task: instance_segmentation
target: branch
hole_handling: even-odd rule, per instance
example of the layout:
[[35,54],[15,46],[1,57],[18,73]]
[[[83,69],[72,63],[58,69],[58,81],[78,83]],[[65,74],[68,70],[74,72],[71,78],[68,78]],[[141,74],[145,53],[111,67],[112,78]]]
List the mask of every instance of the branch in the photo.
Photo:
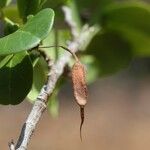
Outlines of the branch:
[[[28,117],[22,127],[22,129],[18,140],[16,145],[15,150],[26,150],[29,142],[34,131],[38,122],[46,108],[48,100],[52,93],[60,76],[62,75],[64,68],[71,58],[71,54],[66,51],[65,51],[64,55],[58,59],[56,63],[52,65],[50,60],[43,52],[42,54],[44,57],[48,65],[48,69],[49,68],[47,80],[45,84],[42,88],[39,95],[38,96]],[[84,43],[89,36],[91,36],[91,33],[94,31],[93,28],[89,28],[85,30],[85,28],[83,28],[83,29],[78,37],[76,37],[73,41],[68,44],[68,49],[72,50],[73,53],[77,52],[82,44]],[[13,147],[14,145],[13,143],[10,147],[12,146]],[[14,150],[12,147],[10,150]]]
[[[52,94],[56,84],[59,78],[62,74],[65,66],[69,61],[71,58],[71,54],[67,52],[65,52],[63,56],[58,59],[56,63],[51,66],[51,62],[45,55],[45,58],[47,62],[49,67],[49,71],[47,81],[41,90],[40,94],[39,94],[27,119],[25,123],[24,123],[15,149],[18,150],[26,150],[29,142],[34,131],[36,126],[40,119],[42,114],[46,108],[49,97]],[[90,34],[91,30],[89,29],[90,30],[83,31],[78,38],[68,44],[68,49],[72,50],[72,52],[77,52],[82,42],[84,42],[86,39]]]
[[73,38],[74,38],[78,37],[79,33],[78,32],[78,28],[76,22],[74,21],[72,15],[73,17],[72,12],[70,8],[66,6],[62,6],[62,9],[64,13],[66,23],[67,23],[71,30],[71,31]]

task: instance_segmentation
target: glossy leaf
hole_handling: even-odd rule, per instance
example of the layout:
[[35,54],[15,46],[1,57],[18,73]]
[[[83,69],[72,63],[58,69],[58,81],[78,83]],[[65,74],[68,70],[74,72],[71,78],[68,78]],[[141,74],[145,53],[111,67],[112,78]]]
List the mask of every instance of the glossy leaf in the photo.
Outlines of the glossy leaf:
[[26,96],[29,92],[31,88],[32,84],[32,80],[33,72],[32,64],[28,54],[26,52],[22,52],[14,55],[9,55],[4,58],[0,63],[0,90],[0,104],[8,105],[9,104],[15,105],[20,103],[24,100]]
[[113,30],[118,33],[129,41],[132,47],[132,49],[135,55],[145,56],[150,55],[150,49],[149,51],[150,43],[150,6],[149,4],[141,3],[120,3],[118,4],[114,4],[107,7],[103,13],[103,26],[106,30],[109,29]]
[[15,32],[5,37],[0,39],[0,55],[4,55],[16,53],[18,52],[27,50],[37,46],[41,41],[42,40],[47,36],[51,29],[53,24],[54,17],[54,13],[52,9],[51,9],[48,8],[41,11],[36,15],[30,19],[29,20],[24,26]]
[[106,75],[114,73],[119,70],[125,67],[127,67],[132,59],[132,54],[130,46],[126,40],[125,40],[114,32],[106,32],[101,34],[101,33],[96,35],[92,40],[87,48],[87,53],[92,55],[96,58],[95,63],[95,64],[99,66],[99,75]]

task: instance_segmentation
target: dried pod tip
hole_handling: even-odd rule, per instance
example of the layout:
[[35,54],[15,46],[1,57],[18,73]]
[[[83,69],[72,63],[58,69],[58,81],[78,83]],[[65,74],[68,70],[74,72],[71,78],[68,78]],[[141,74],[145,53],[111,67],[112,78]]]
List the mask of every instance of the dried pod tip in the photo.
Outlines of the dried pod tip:
[[80,115],[81,119],[80,128],[80,138],[82,142],[82,128],[84,121],[84,106],[80,106]]

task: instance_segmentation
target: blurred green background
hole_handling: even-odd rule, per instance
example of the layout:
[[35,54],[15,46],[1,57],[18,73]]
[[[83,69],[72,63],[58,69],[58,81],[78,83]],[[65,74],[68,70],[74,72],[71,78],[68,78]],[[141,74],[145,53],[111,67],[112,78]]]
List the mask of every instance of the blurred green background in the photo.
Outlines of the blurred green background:
[[[74,18],[78,26],[79,31],[84,24],[93,25],[99,30],[85,46],[78,55],[87,68],[88,75],[87,79],[89,84],[89,96],[88,103],[85,109],[85,122],[83,128],[83,142],[80,141],[79,134],[79,123],[80,125],[79,109],[74,101],[72,89],[70,80],[63,82],[59,91],[56,90],[54,97],[58,101],[52,101],[48,109],[44,114],[34,134],[28,149],[37,150],[100,150],[146,150],[150,149],[150,91],[150,7],[149,0],[90,0],[58,0],[56,1],[48,0],[43,7],[50,7],[54,9],[56,13],[56,17],[54,29],[56,29],[59,35],[59,44],[65,45],[67,40],[70,39],[70,32],[64,21],[64,16],[62,15],[61,6],[64,5],[70,6],[74,13]],[[17,106],[4,106],[0,105],[0,149],[6,149],[8,142],[12,139],[17,140],[22,125],[33,105],[29,101],[25,101]],[[30,101],[36,97],[36,95],[44,81],[40,78],[45,74],[41,70],[41,64],[35,68],[35,83],[40,85],[34,85],[37,89],[29,94]],[[16,9],[15,1],[3,9],[6,15],[16,23],[23,24]],[[43,42],[48,43],[55,43],[55,31],[52,31],[48,38]],[[61,51],[57,54],[52,51],[48,54],[56,59],[62,55]],[[4,29],[4,23],[1,21],[0,31],[2,36],[5,34]]]

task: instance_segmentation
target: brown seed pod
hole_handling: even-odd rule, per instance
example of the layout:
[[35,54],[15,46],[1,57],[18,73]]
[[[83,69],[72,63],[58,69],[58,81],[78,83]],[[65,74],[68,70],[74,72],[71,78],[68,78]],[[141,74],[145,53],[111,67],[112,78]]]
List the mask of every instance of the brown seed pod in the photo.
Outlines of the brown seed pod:
[[78,105],[80,106],[80,114],[81,118],[80,131],[80,136],[82,142],[82,136],[81,132],[82,130],[82,126],[84,122],[84,108],[87,102],[87,95],[88,95],[86,82],[85,79],[85,71],[84,64],[83,66],[74,52],[73,52],[69,49],[63,46],[45,46],[43,47],[38,47],[41,48],[45,48],[60,47],[65,50],[71,53],[75,60],[75,63],[72,68],[72,80],[73,84],[74,96]]
[[72,80],[73,84],[74,96],[78,105],[80,106],[80,114],[81,118],[80,131],[80,137],[82,141],[82,135],[81,133],[82,127],[84,120],[84,106],[86,105],[87,101],[87,95],[88,95],[86,82],[85,79],[85,68],[83,64],[82,65],[80,61],[76,61],[72,68]]

